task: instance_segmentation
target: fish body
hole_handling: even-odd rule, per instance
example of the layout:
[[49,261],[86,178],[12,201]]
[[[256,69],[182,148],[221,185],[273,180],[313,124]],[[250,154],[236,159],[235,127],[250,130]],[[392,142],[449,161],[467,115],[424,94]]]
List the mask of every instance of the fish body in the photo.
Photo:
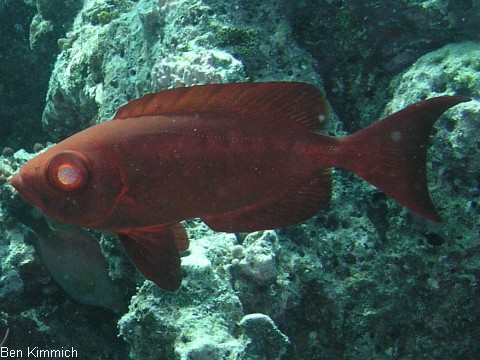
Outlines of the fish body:
[[87,231],[71,225],[55,222],[50,222],[48,236],[42,236],[33,232],[32,238],[34,247],[44,265],[50,274],[71,297],[80,303],[108,308],[115,312],[119,312],[125,307],[124,298],[108,274],[108,266],[97,241]]
[[35,190],[31,195],[32,202],[38,204],[48,216],[79,226],[112,231],[122,230],[127,222],[129,228],[147,227],[156,224],[174,223],[193,217],[207,217],[233,211],[256,202],[263,198],[267,199],[275,197],[296,185],[300,179],[306,179],[329,160],[320,158],[320,154],[328,155],[328,137],[315,135],[297,124],[274,123],[258,132],[257,128],[237,119],[233,120],[234,131],[214,132],[220,123],[231,123],[232,119],[221,117],[212,120],[193,115],[186,117],[143,117],[103,123],[85,130],[57,145],[52,153],[75,155],[72,150],[85,156],[88,169],[89,185],[78,195],[65,196],[50,187],[43,172],[52,156],[39,156],[32,160],[31,167],[38,170],[34,176],[21,178],[30,180],[28,186]]
[[425,168],[426,146],[432,124],[446,109],[469,99],[459,96],[439,97],[415,104],[350,136],[338,139],[319,133],[328,116],[328,109],[322,93],[308,84],[273,82],[197,86],[170,90],[148,95],[132,101],[120,109],[114,119],[84,130],[61,142],[25,164],[11,180],[11,184],[28,200],[54,219],[79,226],[115,232],[130,257],[144,275],[166,290],[175,290],[180,284],[180,260],[178,252],[188,247],[188,240],[180,221],[198,216],[216,231],[244,232],[288,226],[304,221],[328,205],[331,192],[330,168],[339,167],[353,171],[410,209],[430,219],[439,220],[428,195]]
[[9,208],[10,213],[27,228],[27,236],[41,262],[53,279],[76,301],[83,304],[108,308],[115,312],[121,312],[125,307],[125,297],[118,285],[114,283],[109,275],[108,266],[97,239],[84,229],[71,225],[52,220],[40,215],[38,210],[32,210],[31,205],[23,201],[19,201]]

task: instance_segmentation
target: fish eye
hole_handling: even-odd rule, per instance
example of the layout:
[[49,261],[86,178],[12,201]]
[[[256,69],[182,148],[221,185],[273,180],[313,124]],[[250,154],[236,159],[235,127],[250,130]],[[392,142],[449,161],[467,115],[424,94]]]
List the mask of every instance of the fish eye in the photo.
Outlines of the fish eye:
[[54,156],[50,161],[47,166],[46,174],[48,183],[55,189],[62,192],[77,193],[83,190],[87,184],[89,179],[89,160],[82,154],[75,151],[64,151]]

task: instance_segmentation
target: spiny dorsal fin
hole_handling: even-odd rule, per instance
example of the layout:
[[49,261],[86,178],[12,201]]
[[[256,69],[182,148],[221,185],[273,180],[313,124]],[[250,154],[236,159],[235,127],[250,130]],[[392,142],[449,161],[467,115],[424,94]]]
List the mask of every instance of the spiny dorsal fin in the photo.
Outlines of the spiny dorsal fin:
[[286,118],[302,124],[309,128],[317,130],[326,123],[328,110],[323,94],[313,86],[305,83],[295,82],[261,82],[257,83],[239,83],[202,85],[165,90],[155,94],[149,94],[130,102],[119,109],[114,119],[123,119],[147,116],[162,116],[185,115],[196,113],[227,113],[264,115],[273,118]]

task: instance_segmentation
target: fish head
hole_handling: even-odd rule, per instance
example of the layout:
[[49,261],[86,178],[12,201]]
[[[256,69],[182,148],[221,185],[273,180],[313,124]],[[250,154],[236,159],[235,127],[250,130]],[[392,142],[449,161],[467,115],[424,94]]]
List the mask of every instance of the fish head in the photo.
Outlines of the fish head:
[[59,221],[84,227],[99,228],[98,220],[105,218],[109,211],[108,207],[112,192],[116,192],[118,188],[115,184],[109,181],[111,173],[108,168],[100,170],[102,164],[94,152],[83,149],[70,148],[64,144],[60,143],[24,164],[16,175],[11,178],[10,183],[27,201],[39,208],[48,216]]

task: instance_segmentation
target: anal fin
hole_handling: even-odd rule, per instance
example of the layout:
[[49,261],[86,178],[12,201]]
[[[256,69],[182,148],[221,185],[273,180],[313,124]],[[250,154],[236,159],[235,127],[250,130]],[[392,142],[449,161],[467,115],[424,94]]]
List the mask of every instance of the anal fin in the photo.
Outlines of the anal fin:
[[169,224],[137,229],[133,229],[123,232],[117,234],[121,244],[126,252],[128,256],[138,269],[147,279],[152,281],[159,287],[167,291],[173,291],[177,290],[181,282],[181,277],[180,258],[179,251],[185,251],[188,247],[188,240],[186,232],[181,224]]
[[262,230],[280,228],[293,225],[304,221],[316,214],[319,210],[328,207],[331,195],[331,191],[332,183],[330,170],[323,170],[315,173],[311,178],[299,184],[294,188],[272,199],[249,205],[230,212],[202,217],[202,220],[212,229],[216,231],[235,232],[250,232]]

